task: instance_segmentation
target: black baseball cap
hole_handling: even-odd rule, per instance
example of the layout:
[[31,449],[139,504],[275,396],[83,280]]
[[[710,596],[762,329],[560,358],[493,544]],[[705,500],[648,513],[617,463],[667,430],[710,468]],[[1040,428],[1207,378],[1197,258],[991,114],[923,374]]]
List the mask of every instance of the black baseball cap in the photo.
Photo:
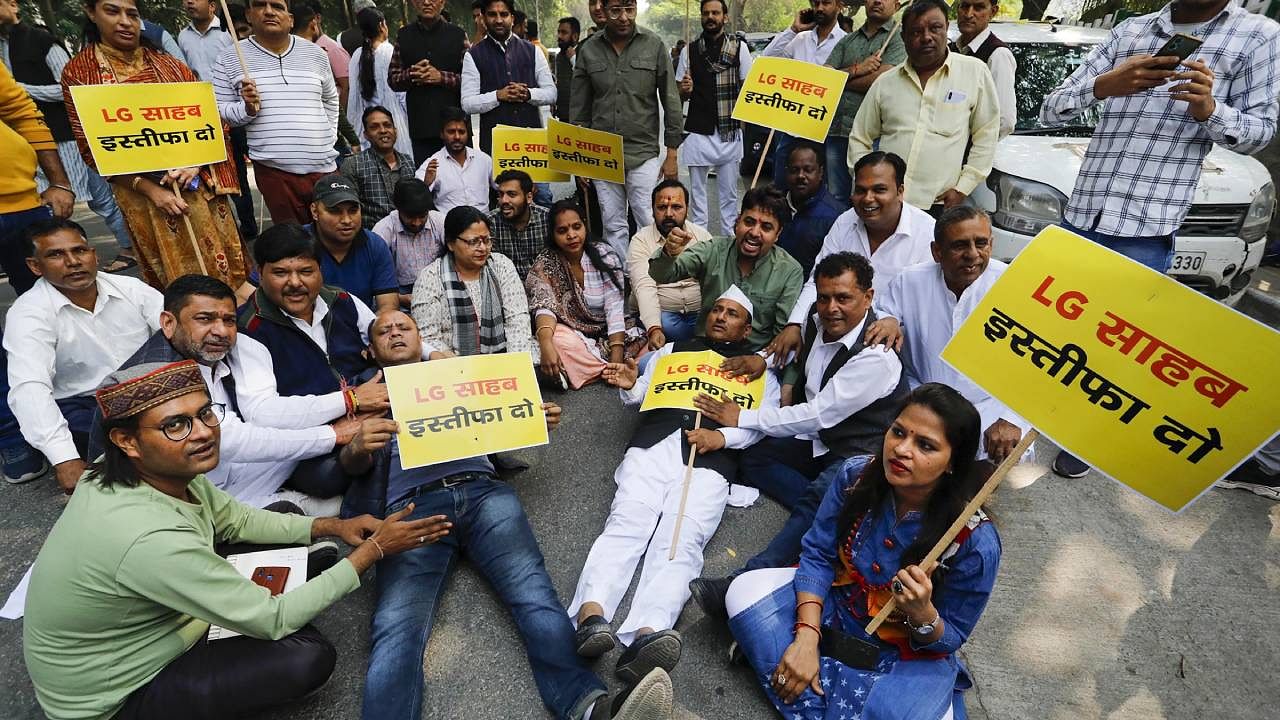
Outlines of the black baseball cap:
[[333,173],[320,178],[316,183],[313,190],[313,198],[328,208],[333,208],[345,202],[360,204],[360,199],[354,186],[348,178],[341,174]]

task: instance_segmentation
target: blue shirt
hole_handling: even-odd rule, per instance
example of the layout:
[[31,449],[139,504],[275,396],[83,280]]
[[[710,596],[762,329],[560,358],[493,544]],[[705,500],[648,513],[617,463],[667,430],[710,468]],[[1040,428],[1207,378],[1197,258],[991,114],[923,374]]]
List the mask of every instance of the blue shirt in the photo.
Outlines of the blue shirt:
[[390,445],[391,458],[389,463],[386,495],[388,507],[410,495],[416,488],[452,475],[469,472],[482,473],[496,477],[496,472],[488,457],[484,455],[409,469],[402,468],[397,438],[393,436]]
[[821,185],[816,194],[809,199],[803,208],[797,208],[791,221],[784,227],[777,240],[777,246],[784,249],[801,264],[806,278],[810,276],[817,256],[821,249],[826,236],[837,219],[843,211],[828,191],[825,185]]
[[[316,243],[324,284],[339,287],[361,300],[372,310],[378,311],[374,296],[389,293],[398,293],[399,289],[394,262],[386,243],[362,228],[353,241],[349,251],[341,262],[335,260],[321,242]],[[303,227],[314,236],[313,225]]]

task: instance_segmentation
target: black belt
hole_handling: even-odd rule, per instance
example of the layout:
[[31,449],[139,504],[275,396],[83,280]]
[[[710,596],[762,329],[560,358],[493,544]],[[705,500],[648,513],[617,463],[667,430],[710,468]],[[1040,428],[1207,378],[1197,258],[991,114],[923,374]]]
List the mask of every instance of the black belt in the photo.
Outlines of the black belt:
[[449,475],[434,481],[418,486],[408,497],[415,497],[441,489],[450,488],[478,480],[491,478],[490,474],[478,472],[464,472]]

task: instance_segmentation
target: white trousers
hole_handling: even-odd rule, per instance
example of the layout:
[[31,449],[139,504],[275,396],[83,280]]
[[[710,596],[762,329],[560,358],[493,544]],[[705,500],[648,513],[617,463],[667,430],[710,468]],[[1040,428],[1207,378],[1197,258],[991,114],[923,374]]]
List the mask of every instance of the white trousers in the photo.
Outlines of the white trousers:
[[638,229],[653,224],[652,211],[652,191],[657,184],[661,166],[661,156],[656,156],[625,173],[625,185],[595,181],[602,219],[604,239],[625,264],[630,237],[626,213],[629,206]]
[[693,223],[705,228],[714,236],[732,236],[738,213],[738,182],[740,163],[736,161],[714,166],[715,171],[720,213],[720,227],[709,226],[709,190],[708,175],[713,166],[689,166],[690,180],[690,218]]
[[680,434],[674,432],[651,448],[630,448],[614,476],[618,486],[605,527],[590,550],[568,611],[576,626],[577,613],[585,602],[597,602],[603,607],[605,620],[612,620],[643,554],[644,563],[629,614],[616,634],[628,646],[634,639],[636,630],[647,627],[656,630],[672,629],[690,595],[688,584],[702,573],[704,548],[720,523],[728,493],[728,481],[717,472],[704,468],[694,467],[675,559],[667,560],[682,493],[685,459],[680,457]]

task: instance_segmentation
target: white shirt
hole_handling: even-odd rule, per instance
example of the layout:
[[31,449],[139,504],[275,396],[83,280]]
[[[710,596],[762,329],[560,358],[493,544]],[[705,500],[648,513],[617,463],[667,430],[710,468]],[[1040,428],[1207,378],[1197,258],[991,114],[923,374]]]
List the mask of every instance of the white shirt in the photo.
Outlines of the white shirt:
[[5,317],[4,348],[8,356],[9,402],[25,439],[54,465],[80,457],[67,424],[55,401],[92,393],[110,373],[118,369],[159,327],[159,317],[163,307],[163,295],[149,286],[129,276],[97,274],[98,296],[92,311],[82,309],[42,278],[37,280],[32,289],[17,298]]
[[[501,103],[498,99],[496,90],[486,93],[481,93],[481,80],[478,68],[471,53],[466,51],[463,56],[463,63],[461,75],[461,103],[463,111],[469,114],[482,114],[498,108]],[[535,106],[553,105],[557,98],[557,89],[545,56],[540,50],[534,48],[534,67],[536,87],[529,87],[530,97],[528,104]],[[506,46],[487,35],[484,41],[491,41],[505,52]]]
[[816,28],[796,33],[790,26],[776,36],[762,52],[762,56],[783,57],[807,62],[818,65],[824,65],[833,48],[847,33],[836,23],[825,40],[818,40]]
[[940,265],[932,261],[906,268],[891,281],[884,292],[876,295],[874,303],[880,316],[897,318],[906,336],[902,353],[908,358],[908,380],[912,388],[928,382],[944,383],[957,390],[979,410],[984,430],[1001,418],[1027,432],[1032,427],[1029,423],[942,360],[941,352],[965,321],[975,310],[992,286],[1006,270],[1008,265],[992,258],[983,274],[957,297],[946,285]]
[[[904,202],[898,225],[893,234],[872,253],[865,226],[854,209],[847,210],[839,216],[824,239],[822,248],[815,259],[815,267],[828,255],[844,251],[854,252],[870,259],[874,271],[873,288],[878,294],[903,268],[919,263],[932,261],[931,244],[933,237],[934,219],[925,212]],[[802,325],[817,297],[816,285],[811,272],[791,313],[788,323]]]
[[[836,425],[895,390],[902,372],[902,364],[897,354],[881,346],[866,347],[843,365],[832,377],[825,387],[821,386],[822,375],[840,347],[852,348],[865,331],[866,315],[854,328],[837,340],[826,342],[821,335],[815,339],[805,364],[806,384],[804,389],[806,402],[785,407],[741,411],[737,425],[742,428],[759,430],[772,437],[795,437],[812,441],[812,457],[819,457],[829,450],[818,436],[818,432]],[[818,332],[822,334],[821,323],[815,314],[814,319]]]
[[[315,299],[311,323],[284,312],[294,325],[308,335],[323,352],[328,355],[327,338],[323,324],[323,320],[327,315],[329,308],[326,302],[318,295]],[[364,343],[368,345],[368,336],[367,332],[370,325],[376,318],[375,314],[364,302],[354,295],[348,295],[354,304],[357,316],[356,323]]]
[[309,428],[325,424],[346,414],[346,401],[341,392],[337,391],[323,395],[283,396],[278,394],[273,362],[269,350],[257,340],[241,333],[226,360],[235,381],[240,410],[246,421],[258,426],[289,429]]
[[[987,63],[995,83],[1000,111],[1000,138],[1007,136],[1015,129],[1017,108],[1016,103],[1015,84],[1017,61],[1009,47],[997,47],[987,61]],[[978,34],[963,50],[963,54],[973,55],[992,33],[989,28]]]
[[442,148],[426,160],[415,172],[415,177],[425,181],[427,167],[433,159],[438,161],[435,183],[430,184],[437,210],[445,215],[455,206],[470,205],[484,212],[488,211],[490,189],[492,185],[492,158],[477,148],[467,147],[465,160],[461,165],[451,156],[446,148]]

